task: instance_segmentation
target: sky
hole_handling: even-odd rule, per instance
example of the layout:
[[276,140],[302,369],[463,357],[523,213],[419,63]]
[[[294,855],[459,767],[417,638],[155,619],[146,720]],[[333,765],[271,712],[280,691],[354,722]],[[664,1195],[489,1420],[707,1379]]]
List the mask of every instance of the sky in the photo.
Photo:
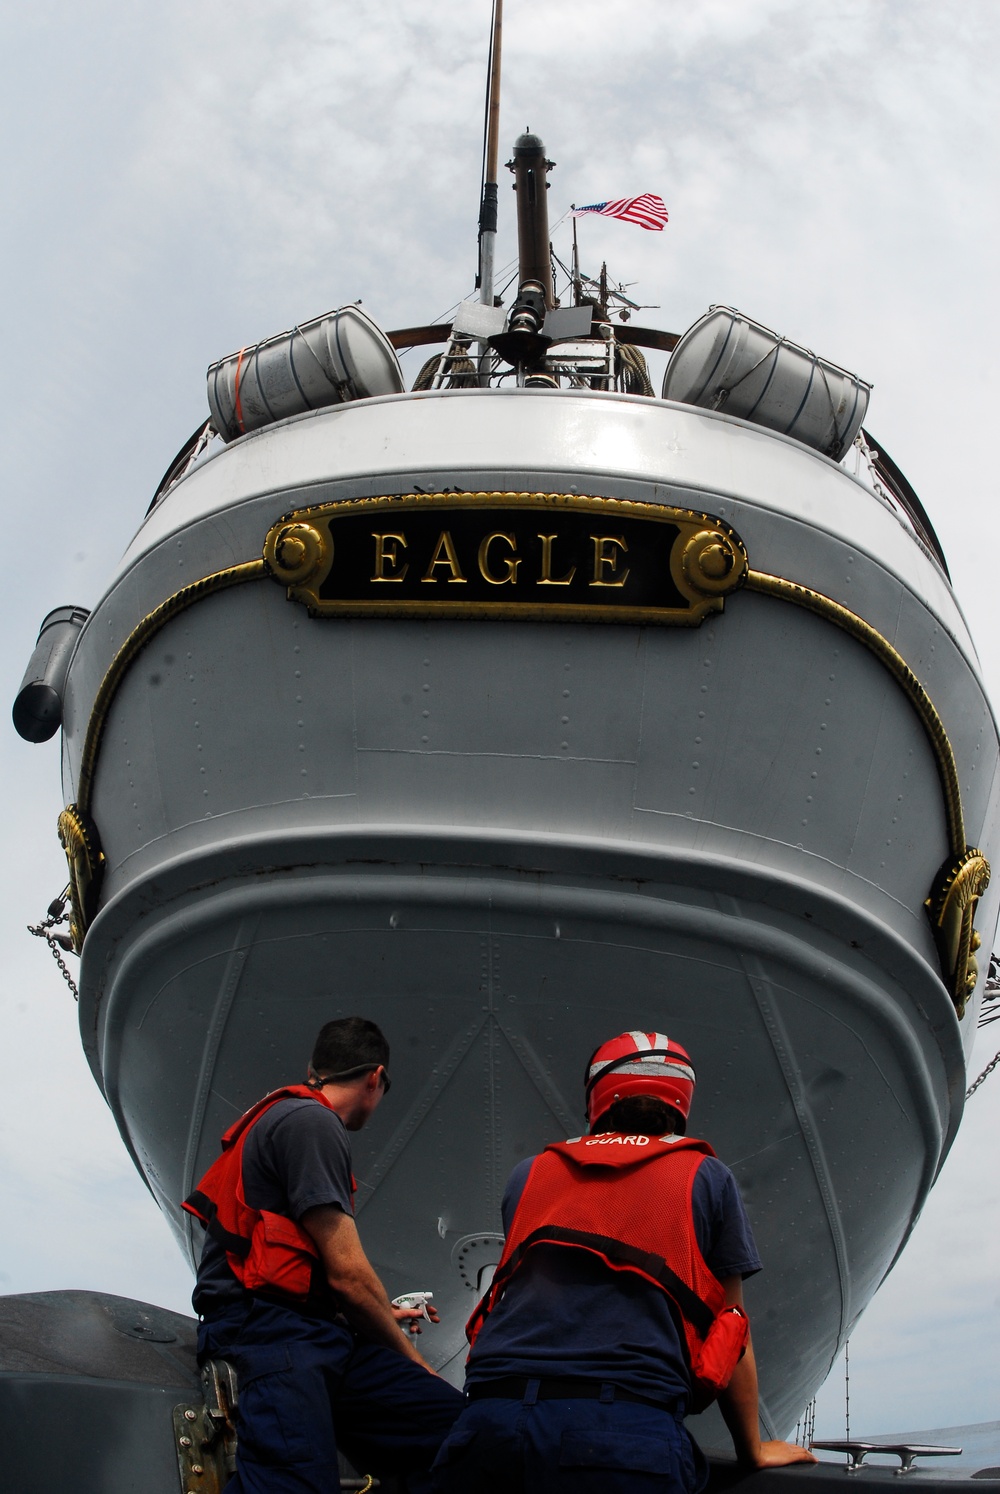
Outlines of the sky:
[[[0,369],[0,488],[8,547],[0,626],[0,676],[12,703],[44,614],[61,603],[94,604],[176,450],[207,414],[203,371],[214,357],[358,297],[385,328],[435,320],[473,289],[489,0],[301,0],[293,7],[270,0],[33,0],[0,18],[0,255],[4,340]],[[632,283],[648,324],[681,332],[713,303],[731,304],[874,382],[867,424],[911,479],[941,538],[994,701],[1000,697],[1000,610],[992,548],[1000,536],[993,444],[998,387],[996,307],[998,0],[700,0],[602,0],[506,0],[500,161],[525,126],[541,134],[552,160],[550,219],[555,224],[572,203],[656,191],[671,213],[664,234],[593,219],[579,227],[583,266]],[[24,932],[66,881],[54,823],[61,805],[57,742],[32,747],[0,731],[5,806],[0,981],[0,1190],[9,1226],[0,1247],[0,1292],[89,1286],[185,1310],[190,1276],[127,1156],[81,1055],[72,999],[44,945]],[[851,1341],[851,1425],[859,1433],[995,1420],[1000,1406],[1000,1289],[994,1263],[1000,1224],[1000,1068],[971,1101],[958,1140],[909,1247]],[[845,1385],[837,1367],[820,1396],[816,1434],[842,1435]],[[514,254],[513,198],[501,182],[500,265]],[[981,1032],[969,1069],[975,1076],[1000,1045],[1000,1023]],[[556,252],[569,255],[568,224],[555,231]],[[403,359],[412,378],[421,352]]]

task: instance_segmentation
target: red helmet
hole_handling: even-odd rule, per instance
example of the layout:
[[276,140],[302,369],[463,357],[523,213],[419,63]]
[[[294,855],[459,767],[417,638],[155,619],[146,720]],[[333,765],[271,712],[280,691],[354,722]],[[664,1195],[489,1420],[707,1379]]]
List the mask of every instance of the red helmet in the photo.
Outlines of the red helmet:
[[686,1050],[661,1032],[627,1031],[598,1046],[589,1061],[585,1078],[588,1122],[592,1127],[616,1100],[634,1096],[644,1096],[659,1099],[679,1111],[685,1122],[689,1116],[695,1081],[694,1069]]

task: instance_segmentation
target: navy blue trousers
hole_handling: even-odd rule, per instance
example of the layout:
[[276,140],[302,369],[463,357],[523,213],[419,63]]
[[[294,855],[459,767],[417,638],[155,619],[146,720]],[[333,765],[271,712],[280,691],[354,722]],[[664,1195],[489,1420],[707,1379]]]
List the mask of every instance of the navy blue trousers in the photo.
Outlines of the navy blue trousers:
[[235,1365],[239,1382],[237,1472],[223,1494],[338,1494],[338,1446],[360,1472],[399,1477],[403,1488],[417,1494],[432,1487],[427,1473],[443,1440],[466,1402],[460,1392],[388,1347],[361,1341],[346,1327],[256,1299],[202,1323],[199,1334],[199,1357],[223,1357]]
[[670,1412],[642,1404],[578,1399],[531,1401],[531,1386],[523,1401],[489,1398],[469,1403],[444,1442],[434,1467],[434,1494],[695,1494],[703,1487],[707,1473],[705,1460],[682,1424]]

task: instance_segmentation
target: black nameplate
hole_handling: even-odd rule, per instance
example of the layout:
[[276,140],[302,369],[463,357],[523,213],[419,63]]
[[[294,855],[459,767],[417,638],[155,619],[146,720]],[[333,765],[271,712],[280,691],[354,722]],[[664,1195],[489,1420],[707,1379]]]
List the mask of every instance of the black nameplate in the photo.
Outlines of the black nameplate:
[[488,616],[695,624],[708,612],[721,610],[724,596],[742,583],[748,561],[740,539],[727,525],[705,513],[623,500],[575,495],[522,493],[407,495],[336,502],[297,511],[271,527],[263,553],[273,576],[316,616]]

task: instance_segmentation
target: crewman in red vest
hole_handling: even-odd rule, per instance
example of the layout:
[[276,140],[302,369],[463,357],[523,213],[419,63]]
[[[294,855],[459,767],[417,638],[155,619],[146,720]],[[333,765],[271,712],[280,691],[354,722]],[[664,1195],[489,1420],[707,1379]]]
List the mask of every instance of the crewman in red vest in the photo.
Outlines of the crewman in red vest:
[[695,1494],[706,1478],[705,1460],[683,1426],[683,1416],[717,1397],[740,1460],[754,1469],[815,1460],[802,1446],[759,1439],[757,1375],[742,1300],[742,1280],[761,1268],[736,1181],[707,1143],[684,1135],[696,1078],[684,1048],[658,1032],[627,1031],[600,1046],[589,1060],[585,1081],[590,1134],[548,1147],[519,1165],[510,1176],[502,1205],[506,1244],[492,1284],[468,1324],[467,1407],[444,1442],[435,1465],[438,1494],[627,1494]]
[[224,1494],[330,1494],[339,1489],[338,1446],[364,1471],[397,1477],[411,1494],[428,1487],[427,1469],[464,1403],[461,1394],[428,1368],[402,1324],[416,1330],[421,1309],[395,1309],[361,1247],[354,1216],[349,1132],[361,1130],[389,1089],[389,1045],[375,1023],[356,1017],[327,1022],[318,1035],[305,1083],[272,1091],[233,1124],[222,1139],[222,1153],[183,1205],[207,1230],[193,1301],[200,1318],[199,1356],[232,1361],[239,1377],[237,1471]]

